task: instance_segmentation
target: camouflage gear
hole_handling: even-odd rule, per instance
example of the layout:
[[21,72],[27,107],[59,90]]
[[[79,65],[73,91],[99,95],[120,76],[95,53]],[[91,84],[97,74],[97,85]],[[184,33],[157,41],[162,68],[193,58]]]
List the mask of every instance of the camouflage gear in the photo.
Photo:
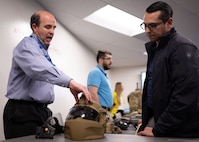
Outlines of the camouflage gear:
[[94,102],[88,102],[86,105],[85,101],[85,97],[83,96],[82,96],[77,104],[74,105],[67,116],[65,123],[64,133],[65,137],[73,140],[88,140],[104,138],[104,133],[121,133],[121,131],[119,127],[113,125],[108,116],[108,112],[99,105],[98,103]]
[[136,89],[135,91],[130,93],[128,96],[128,101],[130,108],[130,113],[135,112],[139,113],[140,115],[142,112],[142,90],[140,89]]

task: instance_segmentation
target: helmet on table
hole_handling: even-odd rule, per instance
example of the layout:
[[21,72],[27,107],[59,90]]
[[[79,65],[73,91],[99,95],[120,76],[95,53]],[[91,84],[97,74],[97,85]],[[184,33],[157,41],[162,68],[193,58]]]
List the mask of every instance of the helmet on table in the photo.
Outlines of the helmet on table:
[[74,140],[87,140],[103,138],[104,136],[106,125],[107,121],[106,112],[99,104],[94,102],[90,102],[87,104],[86,105],[84,96],[82,96],[77,104],[74,105],[70,110],[66,118],[64,132],[65,138],[68,138]]

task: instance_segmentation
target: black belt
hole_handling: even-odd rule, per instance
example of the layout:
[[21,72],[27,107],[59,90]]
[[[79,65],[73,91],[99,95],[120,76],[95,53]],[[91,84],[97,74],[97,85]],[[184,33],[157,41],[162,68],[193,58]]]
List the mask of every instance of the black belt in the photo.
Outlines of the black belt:
[[17,103],[24,104],[30,104],[35,105],[40,107],[44,107],[47,108],[48,104],[46,103],[40,103],[35,101],[31,101],[21,100],[9,99],[9,102]]
[[103,108],[107,110],[108,111],[110,111],[110,108],[104,106],[100,106]]

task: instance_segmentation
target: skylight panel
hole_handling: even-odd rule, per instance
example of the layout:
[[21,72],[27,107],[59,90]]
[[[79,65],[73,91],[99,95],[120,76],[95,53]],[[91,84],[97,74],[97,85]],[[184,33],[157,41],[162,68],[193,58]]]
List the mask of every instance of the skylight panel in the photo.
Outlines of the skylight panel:
[[119,33],[124,34],[128,36],[133,36],[144,32],[144,30],[140,28],[140,24],[144,21],[143,20],[130,14],[125,12],[110,5],[108,5],[96,11],[84,19],[85,20],[87,21],[103,27],[114,31]]

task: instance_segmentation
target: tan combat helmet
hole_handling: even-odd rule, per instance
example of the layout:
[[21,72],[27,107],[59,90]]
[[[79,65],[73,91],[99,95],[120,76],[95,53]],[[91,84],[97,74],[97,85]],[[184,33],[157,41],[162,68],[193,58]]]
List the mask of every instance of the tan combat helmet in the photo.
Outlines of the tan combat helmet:
[[104,138],[105,128],[106,130],[106,125],[107,121],[106,112],[99,104],[94,102],[89,102],[87,105],[85,102],[85,98],[82,94],[82,96],[77,104],[74,105],[70,110],[66,118],[64,132],[65,138],[68,138],[74,140],[87,140]]

